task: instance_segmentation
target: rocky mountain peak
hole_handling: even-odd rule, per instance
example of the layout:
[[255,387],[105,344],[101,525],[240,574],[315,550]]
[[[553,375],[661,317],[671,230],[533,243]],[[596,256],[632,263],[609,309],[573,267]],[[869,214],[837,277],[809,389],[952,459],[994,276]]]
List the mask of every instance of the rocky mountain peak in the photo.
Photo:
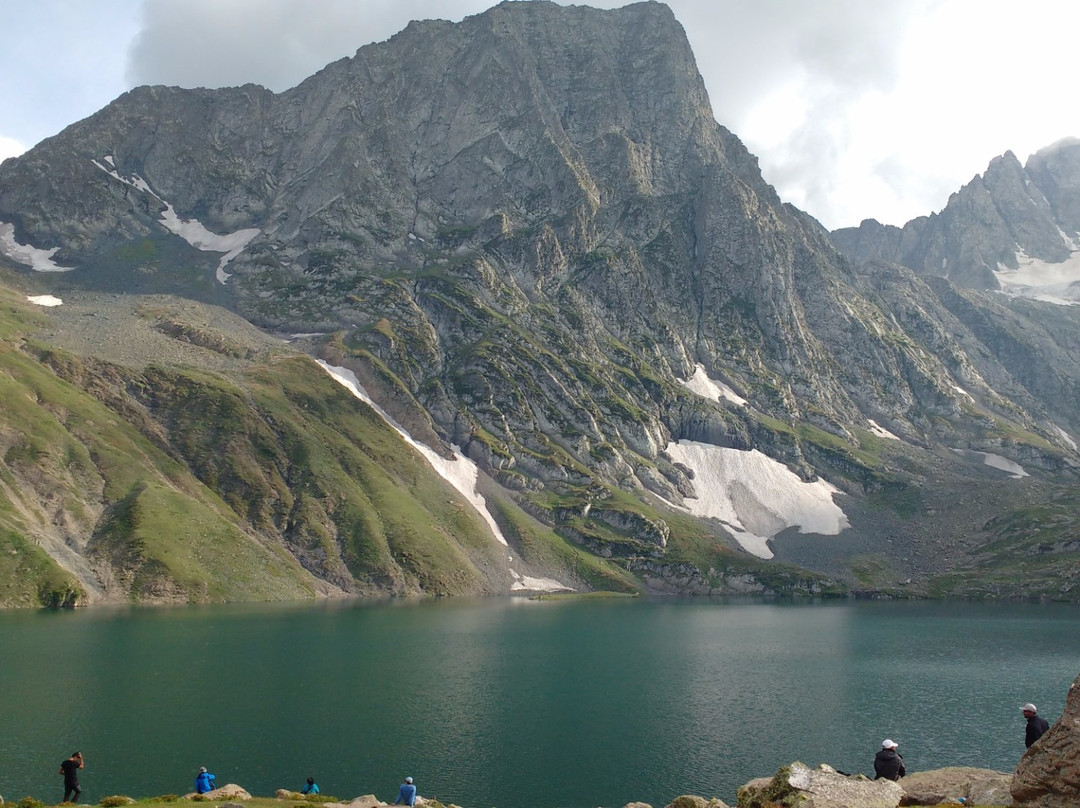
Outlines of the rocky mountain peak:
[[[716,122],[684,32],[668,8],[653,2],[605,11],[543,2],[508,2],[458,23],[419,22],[277,94],[256,86],[211,90],[141,87],[0,168],[0,240],[13,260],[44,255],[69,271],[48,273],[53,292],[167,293],[214,303],[271,332],[296,335],[303,349],[350,373],[394,420],[441,456],[464,455],[506,504],[504,529],[536,524],[578,551],[614,559],[667,587],[709,592],[738,552],[836,570],[844,553],[873,552],[884,525],[910,549],[911,568],[941,571],[957,554],[924,550],[915,539],[923,510],[883,514],[875,493],[895,488],[918,500],[925,490],[967,485],[971,457],[1068,476],[1075,460],[1080,375],[1068,312],[1038,318],[952,284],[994,285],[996,266],[1016,260],[1016,246],[1049,256],[1057,209],[1072,210],[1075,182],[1044,192],[1009,154],[959,192],[946,210],[900,230],[865,221],[858,231],[865,264],[845,258],[816,221],[780,201],[739,139]],[[800,524],[854,536],[833,546],[792,537]],[[831,499],[840,490],[859,504],[852,520]]]

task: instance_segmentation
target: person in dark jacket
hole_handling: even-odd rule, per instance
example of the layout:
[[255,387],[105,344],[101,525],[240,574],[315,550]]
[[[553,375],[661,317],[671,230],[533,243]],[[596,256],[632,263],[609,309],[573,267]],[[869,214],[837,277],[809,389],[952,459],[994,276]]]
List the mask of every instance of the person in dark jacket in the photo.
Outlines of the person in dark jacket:
[[59,773],[63,774],[65,787],[64,802],[77,802],[81,793],[77,771],[84,768],[84,760],[80,751],[76,751],[67,759],[60,764]]
[[882,741],[882,749],[878,751],[874,759],[875,779],[886,779],[897,781],[907,773],[901,755],[897,752],[898,744],[890,739]]
[[1049,724],[1045,719],[1037,715],[1037,709],[1034,704],[1028,703],[1023,705],[1022,712],[1027,721],[1025,737],[1025,744],[1028,749],[1049,730]]

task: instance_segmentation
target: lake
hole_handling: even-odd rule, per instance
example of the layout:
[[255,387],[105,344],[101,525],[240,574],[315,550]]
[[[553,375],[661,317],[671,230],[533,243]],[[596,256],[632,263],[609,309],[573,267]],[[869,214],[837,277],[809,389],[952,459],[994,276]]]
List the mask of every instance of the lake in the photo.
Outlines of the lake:
[[910,771],[963,764],[1011,771],[1024,750],[1021,704],[1032,700],[1052,723],[1061,714],[1069,685],[1080,671],[1080,607],[1064,605],[862,602],[798,603],[708,599],[535,601],[505,598],[485,600],[109,609],[0,613],[0,792],[9,802],[28,794],[53,804],[63,796],[59,762],[77,748],[85,752],[84,803],[112,793],[140,796],[190,792],[198,766],[263,796],[315,777],[324,792],[348,799],[369,792],[391,802],[404,775],[414,775],[421,795],[473,808],[620,806],[635,799],[662,806],[683,792],[734,801],[738,786],[794,760],[868,773],[883,738],[896,739]]

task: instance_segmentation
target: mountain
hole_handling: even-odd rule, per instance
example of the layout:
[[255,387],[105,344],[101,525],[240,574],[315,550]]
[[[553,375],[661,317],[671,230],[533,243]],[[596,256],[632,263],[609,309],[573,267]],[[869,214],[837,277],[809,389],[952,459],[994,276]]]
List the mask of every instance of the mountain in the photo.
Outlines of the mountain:
[[942,212],[915,219],[900,228],[865,219],[859,227],[833,231],[832,238],[839,249],[857,261],[886,260],[911,268],[920,274],[943,277],[960,286],[1003,291],[1012,295],[1080,302],[1080,241],[1080,138],[1067,138],[1034,153],[1023,167],[1011,151],[991,161],[984,175],[978,176],[953,195]]
[[[335,447],[334,471],[317,488],[323,508],[361,469],[338,456],[384,421],[349,425],[338,402],[332,411],[311,407],[335,382],[300,356],[283,376],[265,364],[224,381],[164,362],[162,379],[117,353],[122,337],[67,347],[81,364],[90,352],[109,369],[63,380],[97,396],[101,373],[137,399],[105,396],[140,435],[167,434],[180,469],[228,505],[227,519],[321,581],[345,591],[506,591],[514,582],[548,575],[573,588],[611,586],[687,592],[808,591],[1070,596],[1076,561],[1078,318],[1075,308],[996,296],[881,260],[851,261],[814,219],[780,200],[738,138],[716,122],[684,33],[668,7],[648,1],[611,11],[541,2],[506,2],[460,23],[419,22],[277,95],[255,85],[215,91],[143,86],[0,167],[0,249],[38,291],[81,302],[168,295],[211,306],[199,343],[219,346],[226,310],[355,379],[417,448],[389,435],[397,449],[371,457],[381,474],[397,477],[400,457],[426,451],[476,464],[489,526],[416,523],[389,529],[424,535],[442,577],[397,574],[415,551],[348,555],[371,521],[416,508],[430,511],[442,484],[412,486],[409,503],[358,495],[348,517],[320,516],[298,544],[272,515],[281,484],[261,479],[287,455],[299,475],[326,470],[316,454],[290,455],[288,447],[310,435]],[[290,438],[256,439],[274,414],[249,390],[293,380],[274,396],[306,408]],[[1054,210],[1070,211],[1068,173],[1047,155],[1044,172],[1060,183]],[[69,546],[103,530],[92,507],[79,527],[58,530]],[[95,506],[106,513],[131,489],[103,487]],[[523,567],[514,575],[497,557],[499,533]],[[184,340],[192,325],[167,317],[157,331]],[[22,336],[10,350],[43,362]],[[221,386],[236,390],[223,410]]]

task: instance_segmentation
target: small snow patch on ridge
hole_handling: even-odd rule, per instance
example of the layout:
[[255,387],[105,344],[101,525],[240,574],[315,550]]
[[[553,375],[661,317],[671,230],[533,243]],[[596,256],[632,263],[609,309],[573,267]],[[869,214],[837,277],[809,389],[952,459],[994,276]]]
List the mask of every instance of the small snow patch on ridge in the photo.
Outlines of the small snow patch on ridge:
[[0,252],[8,258],[22,264],[29,265],[33,270],[41,272],[64,272],[71,271],[75,267],[66,267],[58,265],[52,260],[52,256],[58,251],[59,247],[43,250],[32,246],[18,243],[15,237],[14,225],[0,222]]
[[36,296],[27,296],[27,300],[31,303],[46,307],[53,307],[62,305],[63,300],[52,295],[38,295]]
[[876,436],[894,440],[901,440],[900,438],[883,427],[880,426],[877,422],[872,419],[868,419],[868,423],[870,427],[870,432]]
[[996,454],[972,450],[956,449],[951,450],[959,455],[978,457],[982,459],[984,464],[993,468],[1006,472],[1014,479],[1019,479],[1030,476],[1022,466],[1008,459]]
[[695,367],[694,375],[686,380],[679,380],[683,386],[701,397],[715,401],[726,399],[740,405],[746,406],[747,401],[736,393],[731,387],[719,381],[711,379],[707,374],[703,365],[699,363]]

